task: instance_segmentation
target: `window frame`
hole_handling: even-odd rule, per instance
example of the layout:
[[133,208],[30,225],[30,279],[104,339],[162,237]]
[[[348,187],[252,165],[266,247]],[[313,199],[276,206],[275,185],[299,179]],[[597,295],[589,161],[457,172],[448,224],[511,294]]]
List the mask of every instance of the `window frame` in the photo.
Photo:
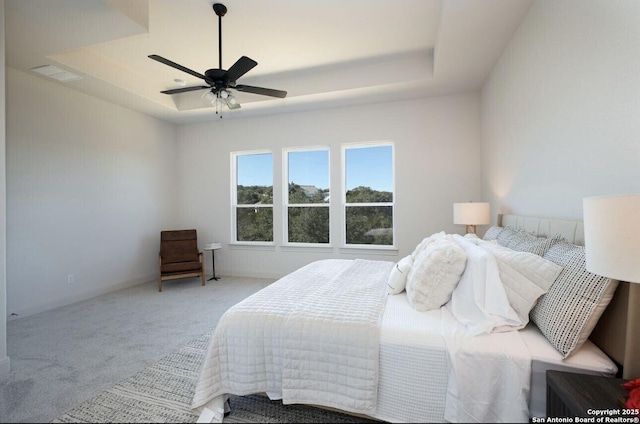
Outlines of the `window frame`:
[[[275,195],[271,205],[257,204],[238,205],[237,195],[238,181],[238,176],[237,157],[243,156],[267,154],[271,154],[271,160],[272,168],[271,172],[272,192],[273,193],[275,174],[274,151],[267,149],[262,149],[258,150],[252,150],[231,152],[231,239],[231,244],[251,246],[275,246],[275,221],[276,219],[274,206],[275,202]],[[271,208],[272,214],[272,241],[241,241],[237,239],[238,232],[237,223],[237,208]]]
[[[320,203],[290,204],[289,201],[289,152],[295,152],[318,151],[326,151],[328,156],[328,183],[331,197],[331,146],[319,145],[317,146],[299,146],[283,148],[282,151],[283,156],[282,159],[282,208],[283,226],[282,230],[283,234],[283,241],[282,245],[288,247],[310,247],[314,248],[323,247],[332,247],[333,243],[331,211],[332,197],[328,203]],[[328,243],[316,243],[294,242],[289,241],[289,207],[326,207],[329,211],[329,239]]]
[[[397,250],[396,241],[396,215],[395,211],[396,195],[395,180],[396,182],[395,161],[395,143],[390,140],[354,143],[345,143],[341,145],[341,184],[342,244],[341,248],[346,249],[360,249],[383,250]],[[392,202],[351,203],[347,203],[346,199],[347,187],[346,175],[347,167],[347,159],[346,154],[348,149],[353,149],[377,147],[382,147],[385,146],[391,146],[392,196]],[[390,206],[392,211],[392,235],[393,243],[389,245],[363,244],[347,244],[347,207],[369,207],[374,206]]]

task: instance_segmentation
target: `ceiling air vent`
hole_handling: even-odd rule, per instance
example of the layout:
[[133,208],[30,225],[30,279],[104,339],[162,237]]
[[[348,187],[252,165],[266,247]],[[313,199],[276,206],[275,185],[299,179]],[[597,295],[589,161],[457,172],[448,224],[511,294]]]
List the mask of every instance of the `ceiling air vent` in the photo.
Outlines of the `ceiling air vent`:
[[64,70],[60,68],[54,66],[48,65],[36,67],[29,69],[32,71],[45,76],[56,80],[62,82],[68,82],[76,80],[82,79],[82,77]]

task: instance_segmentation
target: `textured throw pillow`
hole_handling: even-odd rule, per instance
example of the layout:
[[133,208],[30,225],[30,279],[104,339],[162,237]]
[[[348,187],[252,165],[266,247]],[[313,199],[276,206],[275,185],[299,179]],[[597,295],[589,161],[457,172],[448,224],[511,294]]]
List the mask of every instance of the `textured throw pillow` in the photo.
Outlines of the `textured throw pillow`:
[[391,295],[395,295],[400,293],[405,290],[407,276],[413,264],[413,258],[409,255],[399,260],[392,269],[389,276],[387,287],[387,293]]
[[548,291],[562,270],[562,266],[535,254],[527,252],[521,252],[489,242],[483,241],[478,245],[494,255],[498,266],[500,277],[510,304],[518,316],[522,325],[516,328],[512,326],[494,330],[497,331],[511,331],[522,328],[529,322],[529,314],[540,297]]
[[575,245],[569,242],[563,237],[562,237],[545,253],[544,257],[556,263],[563,265],[567,262],[567,254],[576,249],[580,250],[584,250],[584,247],[582,246]]
[[524,233],[520,232],[514,239],[518,239],[515,243],[512,241],[508,247],[518,251],[533,253],[537,255],[542,256],[555,244],[564,238],[559,233],[550,238],[544,237],[537,237],[528,233]]
[[535,241],[536,236],[525,231],[526,230],[518,229],[509,240],[504,246],[514,250],[518,250],[517,247],[523,244]]
[[419,243],[411,254],[411,255],[414,262],[420,254],[430,243],[437,239],[445,236],[445,231],[440,231],[442,232],[432,234],[428,237],[425,238]]
[[617,281],[591,273],[586,270],[585,251],[584,246],[576,246],[564,240],[557,243],[550,248],[544,257],[564,267],[562,271],[550,289],[548,293],[541,297],[531,313],[531,319],[558,352],[565,358],[582,345],[591,333],[602,313],[611,300],[618,284]]
[[496,240],[500,246],[510,247],[509,245],[514,243],[520,239],[517,239],[520,230],[514,228],[509,226],[503,228],[503,230],[496,236]]
[[406,288],[408,301],[413,308],[419,311],[426,311],[439,308],[450,300],[453,291],[458,283],[466,265],[466,256],[462,248],[448,235],[431,242],[417,258],[408,276]]
[[496,240],[496,239],[498,235],[503,229],[503,227],[495,226],[491,226],[485,233],[482,239],[487,241]]

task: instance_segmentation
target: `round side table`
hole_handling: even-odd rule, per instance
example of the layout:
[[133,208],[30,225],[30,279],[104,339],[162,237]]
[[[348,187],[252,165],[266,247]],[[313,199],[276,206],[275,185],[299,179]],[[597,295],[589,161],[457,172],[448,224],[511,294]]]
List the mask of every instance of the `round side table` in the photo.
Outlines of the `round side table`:
[[205,245],[204,250],[210,250],[212,253],[213,277],[207,280],[207,281],[214,280],[218,281],[219,279],[215,274],[215,250],[221,249],[222,248],[222,244],[218,242],[213,242],[215,243],[209,243]]

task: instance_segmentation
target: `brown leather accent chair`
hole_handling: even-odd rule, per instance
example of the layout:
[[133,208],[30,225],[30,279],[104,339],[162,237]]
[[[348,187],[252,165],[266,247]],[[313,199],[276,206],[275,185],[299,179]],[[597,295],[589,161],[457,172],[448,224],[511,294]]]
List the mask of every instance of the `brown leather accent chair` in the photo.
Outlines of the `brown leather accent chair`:
[[205,286],[205,275],[203,265],[203,253],[198,251],[197,242],[197,233],[195,229],[181,230],[161,231],[161,237],[159,257],[160,274],[158,282],[159,292],[162,292],[162,281],[174,279],[200,276],[202,281],[202,286]]

